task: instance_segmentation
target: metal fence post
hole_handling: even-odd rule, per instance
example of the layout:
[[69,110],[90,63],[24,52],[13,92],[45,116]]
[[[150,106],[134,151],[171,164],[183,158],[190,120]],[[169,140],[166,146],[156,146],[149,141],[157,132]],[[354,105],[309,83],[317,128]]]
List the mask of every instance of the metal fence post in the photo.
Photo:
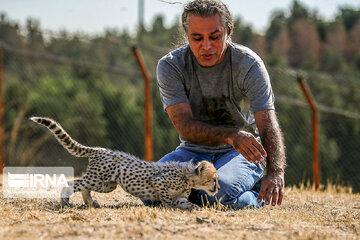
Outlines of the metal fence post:
[[313,177],[314,185],[316,190],[319,189],[320,182],[319,163],[319,139],[318,120],[317,107],[316,103],[306,82],[304,78],[298,75],[297,79],[304,94],[308,102],[312,112],[312,125],[313,147],[313,160],[312,164],[313,170]]
[[3,126],[2,122],[3,110],[3,104],[2,97],[3,99],[2,90],[2,78],[3,72],[2,57],[2,48],[0,44],[0,174],[4,173],[3,172],[4,162],[3,143]]
[[145,160],[149,162],[153,160],[152,143],[152,122],[151,101],[151,86],[150,88],[151,79],[150,75],[147,69],[143,58],[141,53],[137,47],[133,45],[132,50],[134,55],[142,73],[145,81],[145,90],[144,88],[145,94]]

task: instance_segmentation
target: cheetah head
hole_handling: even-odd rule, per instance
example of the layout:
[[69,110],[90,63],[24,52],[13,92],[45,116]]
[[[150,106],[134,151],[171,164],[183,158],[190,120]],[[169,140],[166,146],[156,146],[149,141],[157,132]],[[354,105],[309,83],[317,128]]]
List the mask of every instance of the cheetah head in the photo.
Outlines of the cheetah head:
[[194,184],[193,188],[206,191],[208,194],[212,196],[216,194],[220,188],[218,181],[218,176],[215,168],[212,163],[211,163],[207,161],[202,161],[196,166],[195,171]]

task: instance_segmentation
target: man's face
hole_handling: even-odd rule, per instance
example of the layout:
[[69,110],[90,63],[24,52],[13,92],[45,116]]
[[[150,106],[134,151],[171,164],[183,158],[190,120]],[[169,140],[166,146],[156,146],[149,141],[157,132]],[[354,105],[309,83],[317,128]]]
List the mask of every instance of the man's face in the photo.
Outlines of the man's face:
[[221,62],[225,56],[226,44],[226,39],[227,37],[226,30],[221,23],[221,18],[219,14],[214,15],[209,17],[202,17],[191,14],[188,20],[188,26],[187,35],[189,44],[192,51],[195,56],[197,61],[201,66],[206,67],[210,67],[215,65]]

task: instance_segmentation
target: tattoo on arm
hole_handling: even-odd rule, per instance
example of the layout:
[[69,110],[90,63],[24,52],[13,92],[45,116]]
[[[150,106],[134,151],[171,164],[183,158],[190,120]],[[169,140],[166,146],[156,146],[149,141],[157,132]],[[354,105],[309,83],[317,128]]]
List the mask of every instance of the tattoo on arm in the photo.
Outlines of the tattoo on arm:
[[[185,140],[189,140],[195,143],[210,146],[215,146],[219,145],[226,144],[226,139],[235,129],[223,127],[215,126],[194,120],[188,119],[184,125],[186,125],[186,128],[180,129],[180,136]],[[178,120],[174,119],[173,121],[175,122]]]
[[209,124],[194,120],[190,107],[185,104],[181,106],[176,107],[178,108],[166,109],[173,124],[177,130],[181,138],[195,143],[204,145],[209,146],[215,146],[224,144],[228,143],[227,140],[228,136],[237,131],[235,128],[226,127],[218,126],[214,126]]

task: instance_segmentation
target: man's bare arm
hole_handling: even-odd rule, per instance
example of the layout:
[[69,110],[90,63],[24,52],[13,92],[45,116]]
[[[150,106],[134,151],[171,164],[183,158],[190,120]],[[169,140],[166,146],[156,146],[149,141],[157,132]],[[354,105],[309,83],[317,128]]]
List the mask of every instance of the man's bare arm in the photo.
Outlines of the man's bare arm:
[[281,204],[283,198],[284,186],[284,172],[286,164],[285,149],[282,133],[274,110],[263,110],[255,113],[255,118],[256,122],[263,145],[268,155],[267,160],[267,175],[263,179],[261,189],[259,195],[258,201],[264,198],[266,204],[272,203],[272,205]]
[[226,144],[230,144],[249,161],[258,163],[259,161],[263,162],[266,157],[266,152],[260,143],[258,143],[252,134],[244,131],[239,131],[238,129],[219,126],[215,126],[194,120],[192,111],[190,105],[187,103],[180,103],[165,108],[172,122],[182,139],[195,143],[208,146],[214,146]]

